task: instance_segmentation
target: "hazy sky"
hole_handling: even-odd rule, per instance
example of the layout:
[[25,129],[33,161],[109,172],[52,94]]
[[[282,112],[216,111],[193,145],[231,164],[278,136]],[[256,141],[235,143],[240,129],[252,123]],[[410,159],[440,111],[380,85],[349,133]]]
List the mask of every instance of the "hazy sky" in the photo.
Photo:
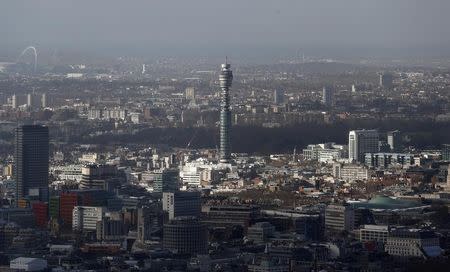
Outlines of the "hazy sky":
[[2,0],[0,4],[0,47],[7,48],[25,46],[31,44],[49,47],[70,47],[97,50],[102,48],[106,50],[143,51],[147,50],[159,52],[208,50],[217,53],[231,53],[239,48],[265,51],[301,48],[342,49],[361,48],[384,49],[411,49],[436,48],[446,51],[450,44],[450,0],[221,0],[82,0]]

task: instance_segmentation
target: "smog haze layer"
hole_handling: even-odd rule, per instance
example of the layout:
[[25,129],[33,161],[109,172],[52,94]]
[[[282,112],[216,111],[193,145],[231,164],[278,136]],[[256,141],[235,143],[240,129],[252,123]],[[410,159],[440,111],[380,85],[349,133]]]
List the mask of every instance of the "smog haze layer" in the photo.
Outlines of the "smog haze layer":
[[450,7],[450,2],[443,0],[424,1],[420,0],[349,0],[345,1],[323,0],[315,1],[299,0],[217,1],[199,0],[145,1],[141,0],[131,1],[106,0],[92,1],[59,1],[53,0],[31,1],[18,0],[2,2],[0,12],[0,56],[11,55],[30,45],[61,50],[75,50],[105,55],[172,56],[220,56],[227,55],[253,57],[264,57],[292,55],[304,52],[309,54],[337,57],[356,56],[437,57],[449,55],[450,33],[450,17],[446,15]]

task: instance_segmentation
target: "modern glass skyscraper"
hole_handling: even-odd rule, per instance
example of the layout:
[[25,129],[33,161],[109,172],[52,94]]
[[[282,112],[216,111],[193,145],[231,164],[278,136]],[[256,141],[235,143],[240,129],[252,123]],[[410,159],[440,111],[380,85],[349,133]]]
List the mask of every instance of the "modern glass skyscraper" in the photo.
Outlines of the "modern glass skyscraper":
[[324,86],[326,87],[323,87],[322,96],[322,102],[325,106],[329,106],[328,107],[333,105],[333,88],[328,86]]
[[48,127],[39,125],[24,125],[15,129],[15,178],[17,186],[16,191],[16,204],[20,198],[21,199],[28,198],[26,199],[48,202],[49,193],[48,182],[49,160],[49,132]]
[[273,96],[274,98],[274,104],[280,104],[284,103],[284,90],[280,89],[275,89],[274,92]]
[[379,135],[377,130],[355,130],[349,132],[349,139],[348,143],[349,153],[349,160],[357,162],[364,162],[365,157],[365,153],[375,153],[379,151]]
[[177,169],[163,169],[159,170],[156,170],[154,176],[154,192],[162,193],[163,192],[174,192],[179,190],[179,170]]
[[230,106],[229,89],[232,84],[233,76],[230,64],[226,63],[221,65],[221,71],[219,77],[221,92],[220,115],[220,163],[229,163],[231,158],[231,146],[230,142],[231,118]]

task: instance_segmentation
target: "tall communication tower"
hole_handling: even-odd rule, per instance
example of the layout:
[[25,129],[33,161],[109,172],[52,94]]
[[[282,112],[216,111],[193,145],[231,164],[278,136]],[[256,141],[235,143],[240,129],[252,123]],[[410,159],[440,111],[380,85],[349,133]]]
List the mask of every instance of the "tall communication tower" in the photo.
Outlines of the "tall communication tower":
[[230,142],[231,118],[230,106],[229,89],[232,84],[233,76],[230,64],[229,65],[227,60],[226,63],[221,65],[221,71],[219,77],[221,92],[220,115],[220,163],[230,163],[231,157],[231,146]]

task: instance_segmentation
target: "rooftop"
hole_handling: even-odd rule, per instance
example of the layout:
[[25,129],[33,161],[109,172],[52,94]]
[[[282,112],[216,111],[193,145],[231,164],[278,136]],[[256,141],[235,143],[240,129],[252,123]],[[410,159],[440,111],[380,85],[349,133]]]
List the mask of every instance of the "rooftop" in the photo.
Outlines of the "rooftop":
[[400,199],[396,199],[386,196],[377,196],[365,202],[354,202],[350,204],[355,208],[381,209],[389,210],[400,209],[416,208],[417,207],[423,206],[423,204],[417,201],[405,200]]

